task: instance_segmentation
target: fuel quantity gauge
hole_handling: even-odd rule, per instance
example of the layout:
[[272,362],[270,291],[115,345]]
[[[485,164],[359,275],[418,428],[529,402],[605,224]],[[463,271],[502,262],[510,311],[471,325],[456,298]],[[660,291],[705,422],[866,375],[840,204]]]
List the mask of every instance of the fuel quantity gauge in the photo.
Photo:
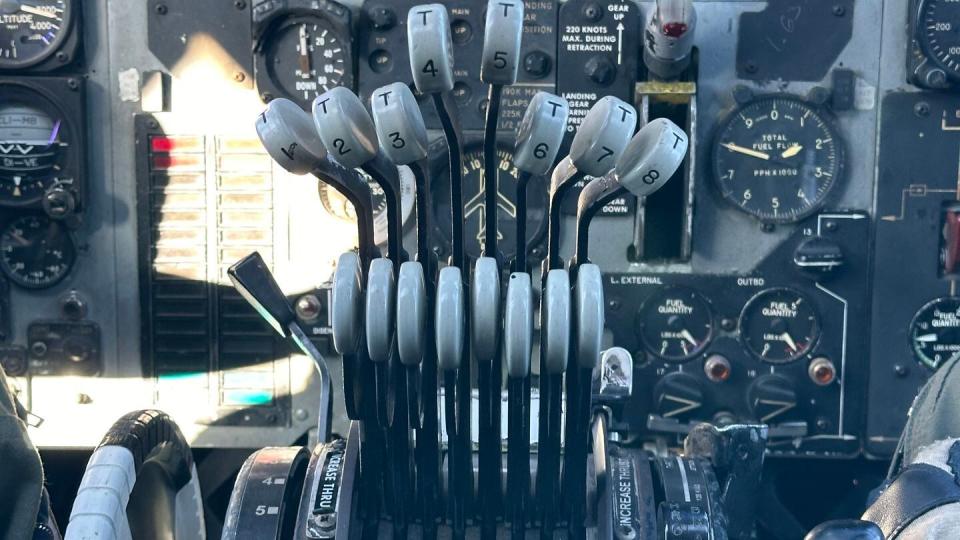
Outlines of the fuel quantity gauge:
[[960,354],[960,297],[944,297],[933,300],[921,308],[914,317],[910,327],[910,342],[911,348],[917,360],[924,365],[933,370]]
[[709,302],[697,291],[681,287],[671,287],[654,294],[645,301],[640,311],[637,322],[637,329],[646,348],[657,357],[670,362],[680,362],[692,359],[702,353],[713,336],[713,317]]
[[805,355],[815,346],[820,334],[820,324],[814,307],[810,301],[799,293],[790,289],[778,288],[760,292],[749,301],[741,313],[740,324],[741,340],[748,350],[761,361],[776,364],[788,363]]

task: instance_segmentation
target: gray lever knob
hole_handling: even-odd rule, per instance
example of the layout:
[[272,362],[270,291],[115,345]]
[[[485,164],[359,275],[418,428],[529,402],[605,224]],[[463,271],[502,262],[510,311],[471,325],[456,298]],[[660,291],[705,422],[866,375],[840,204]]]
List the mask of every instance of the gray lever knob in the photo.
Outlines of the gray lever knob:
[[465,302],[461,271],[456,267],[446,267],[440,271],[438,280],[435,316],[436,349],[439,367],[443,370],[451,370],[458,369],[462,364],[464,328],[464,306]]
[[570,350],[571,314],[571,293],[569,276],[566,270],[560,269],[555,269],[548,272],[542,299],[541,309],[543,314],[541,339],[545,341],[545,365],[548,372],[553,373],[561,373],[565,370]]
[[416,87],[422,93],[426,94],[444,92],[452,90],[454,85],[453,67],[454,61],[449,15],[444,5],[435,3],[415,6],[409,10],[407,20],[407,41],[412,73]]
[[520,378],[528,376],[530,372],[532,344],[533,322],[533,302],[531,280],[530,275],[526,273],[513,273],[510,277],[507,289],[506,306],[504,316],[504,352],[508,376],[512,378]]
[[496,259],[488,257],[481,257],[475,263],[471,293],[471,336],[475,354],[478,359],[485,360],[492,360],[497,351],[500,320],[500,277]]
[[411,366],[418,365],[422,360],[425,348],[426,332],[427,301],[425,280],[421,263],[411,261],[401,264],[397,286],[396,316],[398,353],[401,361],[404,365]]
[[379,146],[391,161],[398,165],[405,165],[426,158],[428,151],[428,136],[419,106],[412,92],[407,85],[398,82],[376,89],[370,98]]
[[327,153],[310,116],[292,101],[282,98],[277,98],[270,102],[256,121],[256,130],[261,142],[271,157],[287,171],[299,175],[307,174],[326,158]]
[[513,163],[521,170],[536,176],[546,175],[553,165],[564,136],[569,110],[569,105],[566,99],[544,92],[538,92],[531,101],[526,110],[518,130]]
[[371,261],[368,276],[365,311],[367,348],[370,359],[375,362],[385,362],[389,357],[393,347],[394,318],[396,302],[396,283],[393,271],[393,263],[388,259],[375,259]]
[[604,301],[602,277],[599,267],[594,264],[584,264],[579,267],[577,274],[577,282],[575,291],[576,303],[576,325],[577,347],[576,356],[579,367],[586,369],[592,369],[598,364],[600,357],[604,323]]
[[342,87],[336,87],[318,96],[314,101],[312,109],[316,129],[331,158],[347,168],[356,168],[372,160],[376,155],[378,150],[375,125],[360,99],[349,89]]
[[635,195],[641,197],[649,195],[662,187],[673,175],[682,163],[688,147],[688,138],[685,132],[670,120],[663,118],[653,120],[643,127],[632,139],[616,164],[615,173],[621,185]]
[[332,293],[331,318],[333,344],[338,353],[343,354],[355,353],[358,348],[361,334],[362,298],[361,268],[359,256],[353,252],[346,252],[339,257],[334,276]]
[[480,80],[488,84],[511,85],[516,82],[518,69],[524,18],[524,0],[490,0],[487,5],[480,74]]
[[613,168],[633,135],[637,122],[637,111],[629,104],[613,96],[604,96],[590,109],[582,122],[571,144],[570,156],[579,171],[590,176],[598,177],[603,175]]

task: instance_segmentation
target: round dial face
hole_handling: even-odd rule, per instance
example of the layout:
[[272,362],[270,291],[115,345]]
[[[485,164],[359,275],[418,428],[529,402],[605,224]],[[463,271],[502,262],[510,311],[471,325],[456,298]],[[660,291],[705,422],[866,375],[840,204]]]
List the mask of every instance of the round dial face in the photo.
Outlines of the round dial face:
[[[486,230],[485,180],[483,166],[483,151],[477,147],[465,150],[463,157],[463,190],[465,251],[469,256],[478,257],[482,254]],[[519,170],[514,166],[512,152],[502,149],[497,151],[498,183],[499,199],[497,220],[498,236],[498,249],[507,259],[516,255],[516,220],[517,216],[516,197]],[[543,178],[532,178],[527,184],[527,241],[528,249],[541,242],[546,232],[547,180]],[[451,237],[451,219],[449,181],[443,181],[447,176],[447,167],[433,173],[431,182],[435,212],[434,216],[435,224],[448,242]]]
[[921,47],[927,56],[950,76],[955,79],[960,78],[960,4],[953,0],[926,0],[921,3],[918,19],[918,39]]
[[349,67],[347,46],[324,19],[308,16],[290,18],[274,30],[265,50],[265,60],[269,78],[273,85],[286,97],[307,108],[317,96],[332,88],[344,85],[344,78]]
[[814,307],[805,297],[790,289],[771,289],[762,292],[753,297],[744,308],[740,318],[740,327],[741,339],[748,350],[760,360],[771,363],[786,363],[797,359],[811,351],[818,339],[820,326]]
[[947,297],[934,300],[922,307],[914,317],[910,329],[910,342],[911,348],[917,360],[931,369],[936,369],[945,362],[952,359],[960,354],[960,298],[954,297]]
[[[360,174],[369,184],[373,197],[374,225],[374,240],[379,245],[385,245],[387,241],[388,224],[386,206],[386,199],[381,188],[369,175],[358,170]],[[321,201],[326,211],[337,218],[348,221],[356,221],[356,215],[351,203],[335,189],[320,181],[318,187]],[[416,197],[416,184],[411,168],[404,166],[399,167],[401,190],[401,224],[405,227],[413,213]]]
[[0,0],[0,68],[5,69],[22,68],[36,64],[53,54],[59,47],[66,35],[70,21],[70,4],[68,0]]
[[57,183],[62,161],[68,148],[64,135],[62,120],[53,117],[38,108],[15,102],[0,105],[0,206],[22,206],[37,202],[50,187]]
[[61,281],[69,272],[75,261],[76,253],[72,238],[62,224],[41,216],[26,216],[17,219],[7,225],[0,236],[0,267],[12,282],[23,287],[36,289],[49,287]]
[[649,351],[660,358],[669,361],[683,361],[691,359],[702,353],[713,335],[713,319],[709,303],[702,295],[691,289],[674,287],[665,289],[649,297],[642,306],[638,319],[638,330],[643,341]]
[[737,207],[761,220],[771,222],[793,222],[808,216],[822,205],[829,193],[840,180],[843,172],[843,147],[839,134],[829,121],[810,105],[794,97],[768,96],[751,101],[729,115],[720,126],[713,151],[714,175],[724,198]]

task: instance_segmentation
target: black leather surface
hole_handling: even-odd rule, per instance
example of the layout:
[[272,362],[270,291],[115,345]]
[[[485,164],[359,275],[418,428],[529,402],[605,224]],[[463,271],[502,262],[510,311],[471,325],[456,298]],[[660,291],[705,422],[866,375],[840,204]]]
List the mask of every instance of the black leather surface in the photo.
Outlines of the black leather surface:
[[903,434],[903,456],[902,463],[909,464],[915,460],[920,449],[940,440],[960,437],[960,367],[960,357],[947,362],[938,369],[916,397]]
[[876,523],[887,538],[895,536],[914,520],[931,509],[947,504],[960,501],[960,486],[954,480],[953,475],[931,465],[923,464],[914,464],[904,469],[862,516],[862,519]]
[[805,536],[804,540],[884,540],[883,533],[877,525],[868,521],[848,519],[834,520],[823,523],[814,528]]

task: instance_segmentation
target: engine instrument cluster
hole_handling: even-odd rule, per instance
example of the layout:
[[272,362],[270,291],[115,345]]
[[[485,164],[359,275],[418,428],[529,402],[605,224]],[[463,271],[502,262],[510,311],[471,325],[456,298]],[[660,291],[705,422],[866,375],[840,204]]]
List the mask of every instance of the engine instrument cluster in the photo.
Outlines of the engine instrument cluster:
[[[799,2],[692,1],[690,11],[657,11],[657,2],[625,0],[526,1],[516,81],[493,94],[481,77],[486,1],[448,1],[452,90],[436,97],[418,91],[410,61],[408,12],[419,0],[245,0],[236,2],[0,0],[0,360],[28,407],[45,421],[33,430],[41,447],[85,447],[125,409],[160,407],[172,415],[194,447],[251,448],[316,436],[317,380],[311,361],[277,338],[230,284],[226,269],[255,250],[278,278],[305,332],[341,377],[351,368],[334,347],[332,282],[340,255],[358,245],[358,207],[338,188],[293,176],[276,163],[258,141],[254,123],[266,105],[283,97],[309,112],[316,98],[337,87],[347,87],[368,107],[375,91],[396,81],[413,89],[424,115],[428,156],[398,168],[399,221],[388,215],[392,195],[368,174],[376,249],[387,252],[390,227],[400,227],[406,261],[418,252],[417,224],[428,221],[434,233],[428,249],[440,266],[493,254],[502,269],[549,270],[551,254],[572,259],[578,245],[578,196],[594,177],[581,174],[555,207],[551,198],[562,177],[525,172],[515,144],[524,112],[538,91],[563,97],[570,108],[558,156],[566,156],[588,111],[608,95],[635,107],[639,127],[666,118],[689,135],[689,153],[661,190],[643,197],[621,192],[598,209],[588,234],[589,260],[601,269],[605,302],[604,349],[621,348],[631,356],[630,395],[611,402],[611,429],[629,431],[631,440],[677,446],[701,421],[720,426],[756,421],[769,426],[768,455],[787,458],[874,459],[892,455],[915,392],[942,364],[960,355],[960,35],[960,3],[946,0]],[[451,182],[455,170],[462,178],[462,219],[452,221]],[[492,97],[499,97],[495,147],[483,136]],[[335,430],[345,431],[350,403],[336,401]],[[456,129],[464,151],[450,160],[446,135]],[[497,197],[487,198],[488,170],[496,169]],[[553,247],[549,241],[552,212],[563,233]],[[416,188],[421,167],[433,179],[425,193]],[[419,199],[430,199],[430,215],[418,214]],[[462,227],[463,254],[451,245]],[[315,150],[292,145],[291,156]]]

